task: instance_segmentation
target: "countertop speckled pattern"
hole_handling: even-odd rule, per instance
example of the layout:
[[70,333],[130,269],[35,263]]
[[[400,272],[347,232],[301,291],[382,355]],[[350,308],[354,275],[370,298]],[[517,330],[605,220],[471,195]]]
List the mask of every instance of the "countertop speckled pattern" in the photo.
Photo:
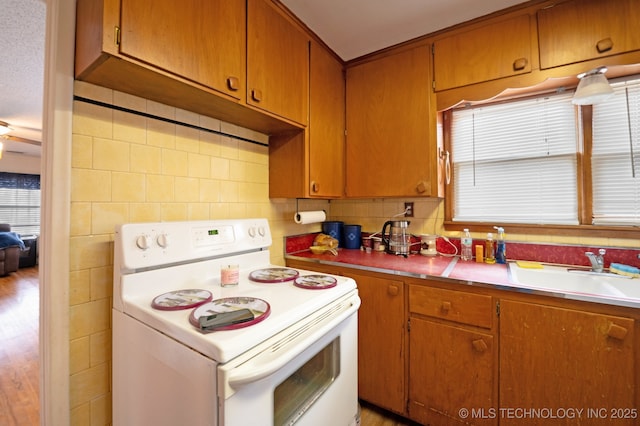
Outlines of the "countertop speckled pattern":
[[339,249],[337,257],[329,253],[313,254],[309,250],[298,246],[296,251],[286,253],[285,258],[338,266],[410,277],[446,280],[457,282],[470,283],[510,290],[576,300],[630,307],[640,309],[640,300],[634,299],[620,299],[593,294],[583,293],[567,293],[557,292],[524,286],[511,280],[508,265],[478,263],[474,261],[461,261],[458,256],[444,256],[440,255],[432,257],[413,254],[406,257],[379,252],[368,253],[357,249]]
[[473,261],[461,261],[458,257],[444,256],[423,256],[419,254],[413,254],[406,257],[379,252],[366,253],[362,250],[352,249],[339,249],[337,257],[329,253],[314,254],[307,250],[287,254],[286,258],[301,259],[322,263],[399,275],[412,276],[422,278],[451,278],[463,281],[471,281],[481,283],[505,285],[510,284],[507,265],[501,264],[491,264],[477,263]]

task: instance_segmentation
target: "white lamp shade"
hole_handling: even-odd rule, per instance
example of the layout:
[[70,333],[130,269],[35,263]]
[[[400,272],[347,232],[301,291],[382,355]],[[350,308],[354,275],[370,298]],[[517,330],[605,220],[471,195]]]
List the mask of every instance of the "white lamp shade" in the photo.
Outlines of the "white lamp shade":
[[6,124],[8,123],[0,122],[0,136],[4,135],[10,132],[11,130],[11,128]]
[[604,101],[613,94],[613,90],[610,85],[604,74],[597,72],[599,73],[589,74],[581,78],[572,100],[572,103],[576,105],[589,105]]

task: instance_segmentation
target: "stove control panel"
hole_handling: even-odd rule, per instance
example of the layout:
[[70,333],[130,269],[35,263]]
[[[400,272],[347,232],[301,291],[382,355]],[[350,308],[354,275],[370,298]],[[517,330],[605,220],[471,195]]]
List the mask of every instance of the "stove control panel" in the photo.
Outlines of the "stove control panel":
[[116,230],[115,241],[115,254],[121,262],[121,269],[130,270],[159,266],[179,262],[192,261],[209,257],[228,256],[247,251],[268,249],[272,242],[269,224],[265,218],[253,219],[177,222],[138,223],[120,225]]
[[234,227],[229,225],[224,226],[196,228],[196,227],[192,228],[192,238],[193,242],[196,247],[203,247],[228,244],[235,242]]

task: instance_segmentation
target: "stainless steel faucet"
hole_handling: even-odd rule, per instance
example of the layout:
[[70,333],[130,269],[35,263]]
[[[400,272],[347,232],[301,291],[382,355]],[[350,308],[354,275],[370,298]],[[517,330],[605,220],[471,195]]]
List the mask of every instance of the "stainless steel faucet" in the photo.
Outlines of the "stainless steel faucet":
[[589,259],[591,263],[593,273],[594,271],[599,273],[603,272],[604,264],[604,256],[607,250],[603,249],[599,249],[597,256],[592,252],[585,252],[585,254]]

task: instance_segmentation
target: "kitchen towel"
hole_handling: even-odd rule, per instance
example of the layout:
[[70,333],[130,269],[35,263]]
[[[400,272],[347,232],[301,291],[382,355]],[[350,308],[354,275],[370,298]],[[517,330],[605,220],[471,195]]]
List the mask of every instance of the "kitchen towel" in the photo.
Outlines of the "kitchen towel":
[[322,222],[326,221],[326,214],[324,210],[316,211],[295,212],[294,219],[295,223],[300,224],[310,224]]

